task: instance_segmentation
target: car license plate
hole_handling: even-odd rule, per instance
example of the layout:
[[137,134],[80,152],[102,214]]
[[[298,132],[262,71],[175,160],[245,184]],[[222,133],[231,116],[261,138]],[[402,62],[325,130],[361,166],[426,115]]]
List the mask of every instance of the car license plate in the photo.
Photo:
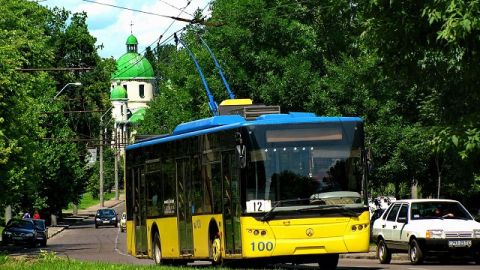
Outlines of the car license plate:
[[109,223],[109,221],[103,221],[104,224]]
[[14,236],[11,238],[14,240],[22,240],[23,238],[22,237]]
[[470,240],[452,240],[448,241],[448,246],[451,247],[470,247],[472,245],[472,241]]

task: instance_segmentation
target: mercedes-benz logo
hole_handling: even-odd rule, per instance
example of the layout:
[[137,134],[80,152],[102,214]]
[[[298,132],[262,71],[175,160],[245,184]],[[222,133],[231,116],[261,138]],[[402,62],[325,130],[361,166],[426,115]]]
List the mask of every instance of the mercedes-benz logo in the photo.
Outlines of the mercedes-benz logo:
[[309,237],[313,236],[314,232],[315,231],[311,228],[308,228],[306,231],[306,235]]

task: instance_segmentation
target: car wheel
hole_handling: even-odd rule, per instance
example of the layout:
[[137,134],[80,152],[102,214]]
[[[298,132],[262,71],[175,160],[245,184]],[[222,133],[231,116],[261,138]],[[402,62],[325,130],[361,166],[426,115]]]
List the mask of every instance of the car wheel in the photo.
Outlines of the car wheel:
[[377,245],[377,256],[381,264],[389,264],[391,261],[391,257],[392,255],[390,251],[387,247],[385,242],[383,239],[379,239]]
[[410,242],[408,254],[410,259],[411,263],[416,265],[422,263],[424,258],[423,252],[420,247],[417,240],[415,239],[414,239]]
[[337,269],[337,267],[339,259],[339,255],[337,254],[328,254],[324,255],[321,255],[318,263],[321,270],[333,270]]
[[41,247],[46,247],[47,245],[47,240],[43,240],[41,243]]
[[98,229],[98,225],[96,224],[95,223],[95,228]]
[[159,236],[156,232],[153,241],[153,257],[155,264],[160,265],[162,262],[161,246]]

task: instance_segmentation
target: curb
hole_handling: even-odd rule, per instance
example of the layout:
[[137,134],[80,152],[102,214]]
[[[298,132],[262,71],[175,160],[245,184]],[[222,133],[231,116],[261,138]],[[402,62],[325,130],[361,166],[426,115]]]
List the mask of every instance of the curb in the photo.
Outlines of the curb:
[[[61,226],[48,227],[48,235],[47,239],[49,239],[58,234],[69,227],[69,225],[63,225],[65,226],[59,225]],[[53,228],[53,233],[52,231]]]
[[[370,253],[356,253],[344,254],[340,254],[340,258],[347,259],[363,259],[374,260],[378,260],[376,253],[372,252],[368,252]],[[408,255],[406,254],[392,254],[392,260],[405,261],[409,261]]]

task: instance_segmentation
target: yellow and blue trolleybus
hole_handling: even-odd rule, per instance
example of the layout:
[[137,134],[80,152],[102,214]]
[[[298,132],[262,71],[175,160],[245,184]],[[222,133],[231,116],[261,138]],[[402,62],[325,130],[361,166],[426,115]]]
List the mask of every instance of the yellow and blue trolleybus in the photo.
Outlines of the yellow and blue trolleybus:
[[258,260],[267,262],[318,263],[322,269],[335,269],[341,253],[367,252],[369,244],[369,215],[366,190],[366,165],[363,124],[362,119],[355,117],[319,117],[312,113],[263,114],[250,121],[240,115],[222,115],[181,124],[169,135],[144,140],[126,147],[126,174],[127,248],[130,255],[151,257],[157,264],[186,263],[195,260],[211,260],[214,264],[236,260]]

